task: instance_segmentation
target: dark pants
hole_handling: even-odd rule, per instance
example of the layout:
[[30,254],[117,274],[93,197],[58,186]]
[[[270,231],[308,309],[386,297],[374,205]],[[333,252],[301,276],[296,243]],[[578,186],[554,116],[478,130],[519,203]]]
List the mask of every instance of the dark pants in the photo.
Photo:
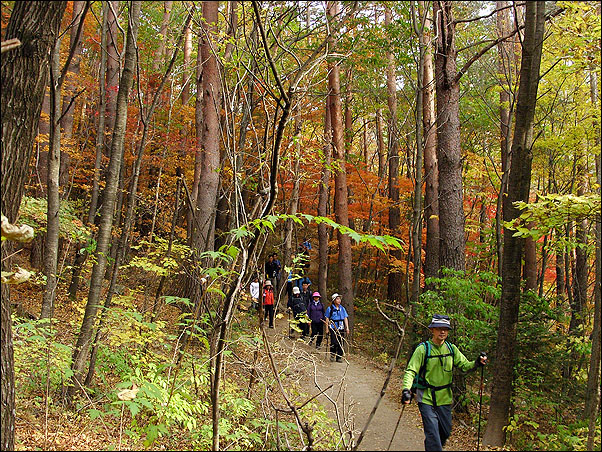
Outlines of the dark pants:
[[264,320],[265,320],[269,317],[269,327],[272,328],[274,324],[273,322],[274,320],[274,305],[272,304],[270,305],[263,305],[264,313]]
[[452,409],[451,405],[445,405],[434,407],[430,405],[422,403],[417,403],[422,417],[425,437],[425,451],[442,451],[447,439],[451,435],[452,419]]
[[323,330],[324,324],[322,321],[316,322],[312,321],[311,324],[311,337],[313,341],[314,336],[317,336],[316,343],[316,348],[320,348],[323,338]]
[[335,330],[329,327],[330,333],[330,347],[331,359],[335,354],[338,361],[340,360],[344,353],[343,349],[344,337],[345,333],[343,330],[339,330],[335,331]]

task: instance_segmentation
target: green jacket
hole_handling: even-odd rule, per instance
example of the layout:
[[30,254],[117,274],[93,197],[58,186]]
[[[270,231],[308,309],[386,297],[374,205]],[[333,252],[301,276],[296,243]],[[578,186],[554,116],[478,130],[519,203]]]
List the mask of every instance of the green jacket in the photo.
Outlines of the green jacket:
[[[455,345],[451,344],[453,351],[453,357],[449,356],[442,358],[434,358],[431,356],[449,354],[448,346],[444,343],[440,346],[435,345],[432,341],[429,340],[431,348],[430,354],[431,358],[428,358],[425,377],[428,383],[434,386],[443,386],[452,382],[453,367],[457,367],[465,372],[474,368],[476,364],[475,361],[469,361],[459,350]],[[407,366],[403,380],[403,389],[411,389],[414,378],[418,373],[425,358],[426,350],[425,346],[420,345],[415,350]],[[452,403],[452,392],[451,387],[436,391],[436,395],[437,405],[448,405]],[[421,390],[419,388],[416,393],[416,400],[429,405],[433,405],[433,403],[430,389]]]

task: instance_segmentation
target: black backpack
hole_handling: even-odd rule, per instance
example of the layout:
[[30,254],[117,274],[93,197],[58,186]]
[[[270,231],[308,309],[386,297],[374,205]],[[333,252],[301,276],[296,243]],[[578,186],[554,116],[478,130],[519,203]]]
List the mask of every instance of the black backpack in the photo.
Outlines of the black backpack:
[[428,359],[435,358],[439,358],[441,359],[450,356],[454,359],[454,351],[452,346],[448,341],[444,341],[448,348],[449,353],[440,355],[431,355],[431,345],[429,341],[425,341],[418,344],[414,349],[415,350],[420,346],[424,345],[426,349],[426,353],[419,371],[415,377],[410,391],[415,394],[418,389],[431,389],[432,397],[434,406],[437,406],[436,402],[435,391],[436,391],[450,387],[452,385],[451,381],[449,384],[440,386],[434,386],[429,383],[426,378],[426,370]]

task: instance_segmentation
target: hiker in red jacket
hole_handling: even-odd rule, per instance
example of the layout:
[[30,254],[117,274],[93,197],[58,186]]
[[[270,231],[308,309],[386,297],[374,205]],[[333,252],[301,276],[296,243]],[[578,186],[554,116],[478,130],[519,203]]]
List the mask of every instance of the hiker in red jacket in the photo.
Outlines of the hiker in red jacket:
[[264,312],[264,321],[269,317],[269,328],[274,328],[274,290],[272,284],[270,280],[266,280],[264,283],[264,288],[263,292],[262,301]]

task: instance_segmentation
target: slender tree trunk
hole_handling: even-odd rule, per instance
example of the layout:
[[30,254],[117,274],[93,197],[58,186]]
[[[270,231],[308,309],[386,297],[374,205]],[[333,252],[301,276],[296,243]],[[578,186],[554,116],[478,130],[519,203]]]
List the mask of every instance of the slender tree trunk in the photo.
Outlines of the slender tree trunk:
[[72,48],[75,44],[74,51],[69,70],[72,76],[67,76],[65,89],[66,93],[63,97],[61,126],[64,139],[68,142],[72,137],[75,105],[72,99],[78,89],[77,78],[80,72],[80,67],[82,47],[82,41],[77,32],[81,21],[84,19],[83,12],[85,1],[77,1],[73,1],[72,24],[70,35],[70,44]]
[[[573,303],[571,307],[571,318],[569,330],[569,334],[579,336],[584,333],[579,331],[579,327],[584,323],[584,312],[587,300],[588,271],[587,232],[588,227],[587,220],[577,220],[575,231],[575,238],[577,245],[575,248],[575,269],[572,287],[573,295]],[[586,168],[583,163],[579,163],[577,171],[577,196],[583,196],[586,191]],[[584,159],[583,155],[579,158]]]
[[[335,184],[335,218],[340,225],[349,227],[346,167],[342,118],[342,107],[340,91],[340,66],[336,62],[329,62],[328,80],[334,159],[336,163],[334,172]],[[353,328],[354,320],[354,306],[352,280],[352,264],[351,241],[349,236],[341,233],[339,229],[337,230],[338,248],[338,290],[342,297],[343,303],[349,315],[350,328]],[[341,7],[337,1],[328,1],[327,14],[329,21],[333,21],[338,15]],[[332,33],[329,37],[332,50],[336,47],[337,38]]]
[[159,46],[155,54],[153,62],[153,70],[155,73],[159,71],[163,62],[163,60],[166,48],[166,43],[168,40],[168,30],[172,6],[173,6],[173,1],[167,0],[163,2],[163,16],[161,24],[160,33]]
[[[326,217],[328,215],[330,172],[332,141],[332,132],[329,96],[327,96],[325,104],[324,125],[324,133],[323,154],[322,171],[319,189],[318,207],[317,212],[318,216]],[[328,244],[330,235],[329,227],[322,221],[318,226],[318,240],[319,244],[318,249],[319,260],[318,275],[318,288],[320,293],[327,293],[328,260],[329,254],[329,248]]]
[[525,281],[525,291],[531,290],[534,291],[537,289],[537,251],[536,242],[531,238],[526,238],[524,245],[524,254],[523,277]]
[[[108,9],[107,30],[108,36],[106,50],[107,54],[106,71],[106,92],[107,100],[106,104],[105,123],[107,136],[111,136],[114,126],[116,115],[116,105],[119,86],[121,61],[117,50],[118,38],[117,16],[120,2],[113,0],[108,0]],[[110,152],[111,146],[110,142],[104,149],[106,152]]]
[[[42,1],[30,1],[28,2],[15,2],[4,35],[5,40],[19,38],[21,46],[4,53],[0,59],[1,79],[0,83],[2,136],[1,145],[1,211],[11,224],[16,220],[22,198],[25,180],[28,173],[45,89],[48,78],[48,53],[58,35],[62,17],[68,2],[58,1],[49,3]],[[0,327],[0,394],[0,450],[14,450],[15,424],[15,387],[10,296],[8,284],[2,284]],[[7,257],[10,253],[5,241],[2,245],[2,271],[8,271],[11,262]],[[10,109],[4,108],[10,104]]]
[[[389,113],[388,132],[389,139],[388,146],[389,179],[388,179],[390,207],[388,212],[389,216],[389,228],[392,235],[398,235],[401,222],[401,217],[399,203],[399,143],[397,125],[396,71],[395,59],[392,51],[387,51],[386,55],[387,61],[387,100]],[[389,273],[387,291],[389,300],[401,300],[403,289],[403,276],[400,270],[401,264],[402,254],[401,250],[396,249],[389,252],[393,263]],[[389,3],[385,3],[385,26],[390,26],[392,22],[392,11]]]
[[377,143],[378,165],[378,176],[380,181],[386,174],[386,154],[384,144],[383,132],[382,117],[382,111],[379,107],[376,112],[376,127]]
[[50,319],[53,314],[55,297],[58,278],[57,277],[59,241],[59,209],[60,205],[59,192],[59,178],[61,151],[61,134],[59,121],[61,114],[60,63],[60,38],[56,40],[50,55],[50,97],[51,101],[50,116],[50,147],[47,162],[48,167],[47,180],[47,228],[45,241],[44,266],[44,271],[46,278],[46,285],[42,302],[40,319]]
[[414,4],[411,5],[413,17],[414,31],[418,36],[419,42],[418,71],[417,77],[416,100],[415,126],[416,142],[415,177],[413,204],[412,233],[413,267],[413,275],[411,295],[411,299],[413,303],[417,303],[420,295],[420,279],[422,263],[422,189],[423,178],[422,176],[423,168],[423,120],[424,96],[423,79],[424,81],[424,58],[426,51],[425,37],[424,32],[425,28],[425,24],[422,19],[424,12],[424,2],[419,2],[417,12],[414,12]]
[[[439,173],[438,169],[436,135],[435,112],[435,86],[433,71],[432,48],[432,42],[429,31],[431,27],[425,27],[424,31],[426,40],[423,64],[423,116],[425,193],[424,198],[424,214],[426,222],[426,236],[424,270],[425,277],[437,277],[440,265],[439,260],[439,209],[438,190],[439,184],[438,177]],[[427,22],[432,21],[430,17],[427,17]]]
[[195,159],[191,198],[191,202],[187,216],[187,236],[189,246],[193,243],[194,220],[197,210],[196,208],[202,168],[203,153],[202,150],[203,120],[203,49],[203,40],[199,38],[197,51],[196,72],[196,89],[195,112]]
[[182,86],[181,99],[182,105],[187,105],[189,101],[190,97],[190,77],[188,71],[189,66],[190,66],[192,50],[192,29],[189,25],[185,32],[185,38],[183,54],[183,65],[185,69],[182,75]]
[[132,85],[134,69],[136,58],[136,47],[141,1],[133,1],[130,5],[126,48],[125,53],[124,67],[119,84],[115,125],[111,145],[111,153],[100,221],[95,259],[90,280],[90,288],[82,325],[74,348],[72,365],[74,385],[67,390],[69,400],[83,382],[84,370],[91,344],[92,333],[100,301],[101,290],[107,261],[107,255],[113,222],[113,214],[120,169],[123,157],[124,142],[127,119],[127,100]]
[[[500,181],[500,188],[498,195],[496,214],[496,250],[498,266],[498,276],[501,277],[503,243],[502,242],[502,209],[503,194],[505,191],[508,178],[508,167],[510,151],[511,116],[511,98],[510,94],[514,84],[513,77],[514,45],[507,41],[503,41],[498,44],[498,72],[500,75],[500,81],[501,87],[499,95],[500,135],[500,149],[502,172],[502,178]],[[496,8],[501,10],[496,14],[497,32],[497,37],[507,36],[511,29],[511,21],[508,9],[501,9],[507,6],[507,1],[503,0],[496,1]]]
[[[594,437],[596,433],[596,419],[599,413],[600,399],[601,341],[602,303],[601,291],[602,281],[602,260],[601,245],[602,231],[600,215],[598,214],[596,218],[595,231],[595,272],[594,295],[594,315],[592,335],[592,349],[590,359],[588,374],[587,386],[585,398],[585,410],[584,417],[589,420],[587,446],[587,450],[593,450],[594,446]],[[595,105],[597,104],[599,110],[597,87],[596,72],[591,69],[590,76],[590,86],[591,102]],[[600,157],[600,153],[595,158],[596,164],[597,192],[600,197],[602,182],[602,171]],[[600,150],[600,124],[596,124],[596,148]]]
[[[300,107],[301,95],[295,109],[295,116],[293,138],[295,153],[292,162],[294,166],[292,173],[293,183],[293,187],[290,196],[288,211],[289,215],[296,215],[298,210],[299,200],[300,170],[301,152],[301,131],[302,125],[300,117]],[[294,226],[293,221],[290,217],[285,223],[284,246],[284,251],[283,260],[284,266],[292,266],[292,249]],[[292,269],[291,272],[297,272],[297,269]],[[278,298],[280,295],[280,291],[278,291]],[[284,274],[284,268],[281,273]],[[283,283],[285,282],[283,277]]]
[[[545,1],[526,3],[525,33],[522,56],[514,136],[512,144],[512,160],[509,172],[508,189],[505,195],[503,209],[504,221],[512,221],[520,215],[520,211],[513,203],[517,201],[528,202],[531,174],[533,130],[533,123],[537,96],[545,20]],[[518,316],[521,291],[521,267],[515,263],[520,262],[523,254],[524,240],[513,236],[513,231],[505,229],[502,272],[502,294],[500,304],[500,316],[496,358],[493,371],[494,376],[489,418],[483,441],[485,445],[502,446],[504,442],[504,427],[507,423],[513,384]]]
[[439,190],[440,266],[465,271],[465,239],[463,201],[462,170],[460,139],[459,102],[459,82],[457,78],[455,35],[455,24],[452,13],[453,1],[433,1],[434,19],[437,39],[436,43],[435,70],[437,101],[437,154],[439,173]]
[[104,138],[106,111],[106,85],[105,85],[107,61],[108,25],[108,4],[106,1],[102,6],[103,16],[101,36],[100,68],[99,75],[99,93],[98,114],[99,118],[98,123],[96,141],[96,150],[94,172],[92,189],[90,206],[88,216],[88,224],[94,224],[97,210],[99,195],[99,184],[101,173],[101,165],[105,142]]

